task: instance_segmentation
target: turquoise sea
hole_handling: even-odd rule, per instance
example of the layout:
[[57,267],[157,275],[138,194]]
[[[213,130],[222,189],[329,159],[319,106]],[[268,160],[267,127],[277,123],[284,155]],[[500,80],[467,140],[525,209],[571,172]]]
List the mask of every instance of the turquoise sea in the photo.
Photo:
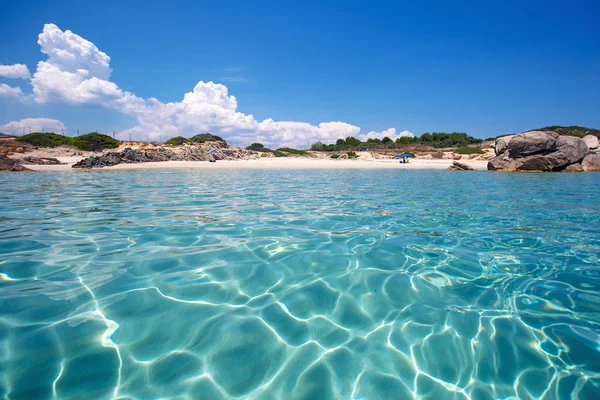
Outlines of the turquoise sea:
[[2,173],[0,181],[0,397],[8,399],[415,399],[600,399],[600,174],[508,174],[480,172],[381,170],[216,170],[212,171],[106,171],[51,173]]

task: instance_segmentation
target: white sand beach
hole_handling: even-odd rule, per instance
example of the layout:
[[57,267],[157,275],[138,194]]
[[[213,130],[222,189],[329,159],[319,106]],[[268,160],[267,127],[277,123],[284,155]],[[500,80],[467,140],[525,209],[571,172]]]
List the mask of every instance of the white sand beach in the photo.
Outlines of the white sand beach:
[[[348,159],[336,160],[317,158],[307,158],[293,157],[271,158],[248,160],[222,160],[212,163],[205,161],[173,161],[130,164],[121,164],[110,167],[91,169],[73,169],[72,165],[81,159],[81,157],[57,157],[60,161],[68,163],[64,165],[26,165],[31,169],[37,171],[95,171],[128,170],[199,169],[203,170],[224,169],[386,169],[415,170],[428,169],[445,170],[452,164],[453,160],[439,159],[414,159],[404,165],[395,160],[379,159],[362,160],[358,159],[346,160]],[[488,161],[473,161],[461,160],[460,162],[468,165],[477,170],[486,170]]]

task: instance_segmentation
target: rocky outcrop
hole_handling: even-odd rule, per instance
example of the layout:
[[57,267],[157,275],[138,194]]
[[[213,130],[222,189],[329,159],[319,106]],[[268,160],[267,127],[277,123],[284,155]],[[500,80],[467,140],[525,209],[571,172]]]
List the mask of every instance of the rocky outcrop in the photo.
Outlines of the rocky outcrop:
[[45,157],[37,157],[30,156],[26,157],[20,158],[14,160],[23,165],[62,165],[67,164],[62,162],[55,158]]
[[[560,136],[553,132],[532,131],[513,136],[508,142],[504,151],[488,162],[488,170],[513,171],[561,171],[573,164],[580,163],[589,150],[585,142],[580,138],[572,136]],[[504,138],[499,138],[496,143],[496,149],[504,149],[503,144],[498,142]]]
[[[172,161],[198,161],[221,160],[231,160],[257,158],[257,153],[252,151],[241,149],[232,149],[226,145],[222,146],[213,145],[209,146],[202,144],[183,144],[185,145],[174,147],[160,147],[149,150],[137,150],[130,148],[126,148],[119,152],[109,151],[100,156],[95,156],[84,159],[73,165],[73,168],[99,168],[123,164],[155,162]],[[209,154],[210,149],[215,149],[217,150]]]
[[0,155],[0,171],[31,171],[31,170],[25,167],[19,163],[19,162],[12,159],[3,155]]
[[597,151],[599,147],[599,141],[597,137],[593,135],[587,135],[583,137],[583,139],[587,146],[590,151]]
[[454,161],[452,165],[448,167],[448,170],[474,170],[474,168],[473,168],[468,165],[455,161]]
[[588,154],[584,159],[581,165],[582,165],[583,170],[587,172],[600,172],[600,154]]

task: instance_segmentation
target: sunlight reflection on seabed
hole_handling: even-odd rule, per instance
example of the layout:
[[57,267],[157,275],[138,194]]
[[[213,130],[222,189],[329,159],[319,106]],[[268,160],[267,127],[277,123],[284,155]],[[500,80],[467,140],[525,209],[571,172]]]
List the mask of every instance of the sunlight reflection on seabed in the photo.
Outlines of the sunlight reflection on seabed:
[[[287,171],[256,171],[132,172],[21,175],[0,183],[0,307],[0,395],[6,399],[71,398],[303,399],[308,398],[365,399],[594,399],[600,392],[600,269],[600,213],[594,205],[600,182],[600,175],[554,177],[472,173],[468,175],[429,171]],[[576,187],[578,203],[572,201]]]

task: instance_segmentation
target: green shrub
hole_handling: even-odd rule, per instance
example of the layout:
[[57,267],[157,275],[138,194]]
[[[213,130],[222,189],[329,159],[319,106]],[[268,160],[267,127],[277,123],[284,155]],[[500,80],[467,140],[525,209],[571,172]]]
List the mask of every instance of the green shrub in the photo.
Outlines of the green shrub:
[[473,147],[460,147],[454,151],[455,153],[463,155],[481,154],[485,154],[485,150],[484,152],[481,148]]
[[79,149],[87,151],[100,151],[106,149],[110,149],[117,148],[120,142],[110,136],[93,132],[77,137],[71,138],[71,145]]
[[23,136],[18,137],[14,140],[21,142],[28,143],[35,146],[52,148],[53,147],[70,145],[69,144],[71,138],[53,133],[34,132]]
[[345,144],[351,146],[357,146],[361,144],[361,141],[358,139],[351,136],[350,136],[345,139]]
[[203,133],[205,134],[200,134],[193,136],[190,140],[193,142],[197,143],[201,143],[219,141],[226,143],[226,141],[222,138],[218,136],[211,133]]
[[347,152],[348,159],[349,158],[357,158],[357,154],[353,151],[351,151]]
[[53,133],[45,133],[35,132],[18,138],[15,140],[27,143],[40,147],[45,147],[49,148],[61,146],[68,146],[77,148],[81,150],[90,151],[99,151],[104,149],[117,148],[120,142],[118,140],[106,135],[93,132],[77,137],[69,137],[60,135]]
[[179,146],[186,143],[189,143],[190,141],[189,139],[182,136],[176,136],[166,141],[165,144],[168,144],[174,146]]
[[252,144],[246,147],[246,150],[258,151],[263,152],[268,152],[272,151],[270,149],[265,147],[262,143],[252,143]]
[[337,159],[341,156],[337,154],[333,154],[329,157],[333,159]]
[[323,143],[319,141],[311,145],[311,151],[321,151],[325,149],[326,145]]
[[299,150],[291,148],[287,148],[283,147],[285,148],[279,148],[278,151],[284,152],[296,155],[303,156],[308,155],[307,151],[303,150]]
[[277,150],[276,150],[274,151],[273,152],[274,156],[277,157],[288,157],[288,153]]

